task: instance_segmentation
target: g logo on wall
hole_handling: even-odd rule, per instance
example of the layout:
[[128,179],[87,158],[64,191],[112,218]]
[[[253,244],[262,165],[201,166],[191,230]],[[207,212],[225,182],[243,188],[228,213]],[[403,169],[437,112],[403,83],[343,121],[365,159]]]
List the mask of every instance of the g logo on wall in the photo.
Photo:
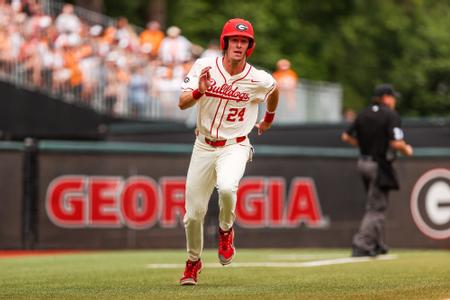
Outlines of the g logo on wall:
[[440,240],[450,238],[450,169],[433,169],[422,175],[416,183],[412,191],[410,205],[413,219],[420,231],[431,238]]

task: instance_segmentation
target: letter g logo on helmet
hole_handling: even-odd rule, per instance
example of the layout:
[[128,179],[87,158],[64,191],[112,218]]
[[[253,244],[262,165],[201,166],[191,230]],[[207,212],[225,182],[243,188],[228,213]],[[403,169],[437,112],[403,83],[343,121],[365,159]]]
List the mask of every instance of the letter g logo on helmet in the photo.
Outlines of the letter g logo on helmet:
[[236,25],[235,28],[240,31],[246,31],[248,28],[249,27],[244,24],[240,23]]

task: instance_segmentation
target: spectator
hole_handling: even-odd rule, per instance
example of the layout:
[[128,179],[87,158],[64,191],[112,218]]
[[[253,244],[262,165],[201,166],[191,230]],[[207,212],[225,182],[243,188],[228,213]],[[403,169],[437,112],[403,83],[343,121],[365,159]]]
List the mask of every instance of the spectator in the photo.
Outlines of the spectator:
[[37,86],[41,85],[40,76],[40,62],[37,55],[37,49],[39,40],[38,40],[37,36],[29,32],[24,32],[24,42],[21,47],[19,57],[19,62],[22,64],[25,77],[30,82]]
[[128,20],[124,17],[120,17],[117,22],[115,36],[116,41],[118,46],[124,49],[136,50],[138,45],[138,38],[135,32],[131,26],[129,25]]
[[88,33],[82,47],[80,55],[81,59],[79,65],[82,75],[83,83],[82,98],[84,101],[91,102],[99,99],[91,99],[98,97],[100,92],[100,86],[104,83],[101,71],[104,57],[109,50],[109,44],[105,50],[102,37],[103,33],[103,27],[99,25],[95,25],[89,28]]
[[298,77],[295,71],[292,70],[290,61],[286,59],[280,59],[277,63],[277,70],[272,74],[276,81],[279,87],[280,93],[280,98],[285,99],[288,107],[290,111],[296,108],[296,90],[298,81]]
[[173,67],[161,66],[156,69],[156,73],[154,79],[154,97],[158,99],[159,105],[161,109],[161,117],[168,119],[173,119],[177,118],[181,115],[180,111],[172,109],[177,106],[177,98],[175,97],[179,95],[179,84],[183,79],[186,73],[184,66],[184,64],[179,64]]
[[82,82],[82,91],[81,96],[82,100],[86,102],[90,102],[94,94],[98,88],[100,77],[100,69],[101,61],[100,57],[95,54],[94,50],[91,45],[86,44],[82,47],[81,52],[79,64],[79,68],[81,72]]
[[32,15],[32,7],[35,3],[35,1],[25,0],[12,0],[11,2],[11,6],[15,13],[24,13],[27,17]]
[[21,0],[11,0],[11,6],[12,10],[16,13],[18,13],[22,11],[22,5]]
[[81,30],[81,22],[74,12],[74,7],[70,4],[66,4],[63,6],[62,13],[56,18],[55,22],[57,30],[61,35],[63,33],[68,34],[72,33],[79,34]]
[[116,27],[112,26],[110,26],[106,28],[103,35],[103,39],[105,42],[106,43],[110,45],[114,43],[116,35],[117,30]]
[[201,55],[202,58],[209,57],[217,57],[222,55],[219,45],[217,40],[211,40],[208,45],[208,47]]
[[60,47],[56,48],[54,66],[55,66],[53,78],[54,89],[60,92],[64,92],[68,91],[72,92],[75,97],[79,97],[81,95],[83,79],[82,73],[79,64],[81,56],[78,48],[81,46],[81,38],[76,34],[67,35],[63,35],[64,39],[59,38]]
[[111,50],[113,42],[114,42],[115,28],[109,27],[105,29],[100,25],[93,25],[89,30],[90,40],[92,47],[93,45],[93,50],[97,56],[101,57],[102,59],[106,57]]
[[132,116],[140,116],[144,115],[146,109],[148,104],[148,89],[147,80],[143,72],[143,68],[134,66],[131,70],[131,74],[130,79],[128,85],[128,102]]
[[129,80],[129,76],[127,68],[127,64],[126,59],[123,54],[118,51],[110,52],[106,58],[107,65],[106,70],[106,83],[104,92],[106,97],[106,106],[109,112],[114,113],[112,114],[120,115],[126,112],[126,101],[127,85]]
[[11,5],[8,4],[6,0],[0,0],[0,18],[1,24],[3,26],[9,23],[5,23],[9,17],[12,13],[13,10],[12,9]]
[[162,40],[161,45],[159,51],[159,57],[163,64],[167,66],[173,66],[181,64],[190,61],[192,57],[191,50],[192,45],[185,37],[181,35],[181,29],[176,26],[172,26],[167,29],[167,37]]
[[50,16],[45,14],[43,12],[40,4],[34,4],[29,6],[29,11],[30,15],[27,19],[26,17],[25,25],[25,29],[24,31],[28,34],[35,35],[46,30],[52,23],[52,20]]
[[141,47],[150,53],[150,58],[153,59],[157,58],[159,50],[161,43],[164,38],[164,33],[160,29],[160,23],[157,21],[151,21],[147,24],[147,28],[140,35],[140,43]]
[[25,41],[20,32],[18,26],[13,23],[8,25],[7,27],[1,27],[0,32],[0,59],[1,69],[7,73],[11,73],[13,69],[14,65],[19,59],[20,54],[22,46]]
[[70,87],[75,96],[78,97],[81,95],[83,79],[81,70],[79,65],[81,56],[80,57],[79,48],[77,48],[81,46],[81,40],[79,36],[73,33],[69,38],[67,43],[68,47],[67,51],[65,52],[64,59],[65,66],[69,68],[71,76],[70,77]]
[[37,46],[37,50],[36,55],[38,58],[39,63],[40,61],[41,66],[40,68],[41,72],[40,76],[42,81],[41,88],[44,88],[48,90],[51,88],[52,84],[53,58],[54,59],[53,51],[52,51],[49,39],[46,34],[41,34]]
[[192,58],[192,45],[185,37],[181,35],[181,29],[175,26],[172,26],[167,29],[167,37],[162,40],[159,52],[159,58],[162,65],[158,67],[155,72],[155,96],[158,98],[161,109],[161,115],[165,118],[175,118],[179,111],[172,109],[177,105],[176,100],[179,93],[179,84],[183,79],[186,73],[186,67],[190,62]]

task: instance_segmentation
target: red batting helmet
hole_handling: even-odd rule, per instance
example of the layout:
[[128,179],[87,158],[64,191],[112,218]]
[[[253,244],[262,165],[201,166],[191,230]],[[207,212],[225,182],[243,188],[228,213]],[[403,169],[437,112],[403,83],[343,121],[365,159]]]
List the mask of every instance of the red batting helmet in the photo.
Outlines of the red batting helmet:
[[254,37],[254,31],[252,25],[249,21],[242,19],[238,18],[234,18],[227,21],[224,26],[222,32],[220,40],[221,48],[224,51],[227,47],[227,43],[226,38],[232,36],[243,36],[249,38],[250,42],[249,41],[249,46],[246,52],[247,57],[250,57],[256,45]]

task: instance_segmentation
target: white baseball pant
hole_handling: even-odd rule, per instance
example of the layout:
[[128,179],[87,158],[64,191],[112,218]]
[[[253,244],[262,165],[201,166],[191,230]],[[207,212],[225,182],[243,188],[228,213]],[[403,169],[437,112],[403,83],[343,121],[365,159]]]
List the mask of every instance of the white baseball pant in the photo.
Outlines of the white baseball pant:
[[235,212],[237,197],[237,192],[239,183],[244,174],[247,161],[251,158],[252,149],[248,139],[240,143],[221,147],[213,148],[197,137],[194,147],[188,171],[186,183],[186,197],[184,223],[186,233],[187,251],[189,260],[194,261],[198,260],[201,255],[203,247],[203,225],[208,206],[209,200],[215,186],[217,187],[219,196],[219,225],[222,230],[229,230],[233,225],[235,218]]

